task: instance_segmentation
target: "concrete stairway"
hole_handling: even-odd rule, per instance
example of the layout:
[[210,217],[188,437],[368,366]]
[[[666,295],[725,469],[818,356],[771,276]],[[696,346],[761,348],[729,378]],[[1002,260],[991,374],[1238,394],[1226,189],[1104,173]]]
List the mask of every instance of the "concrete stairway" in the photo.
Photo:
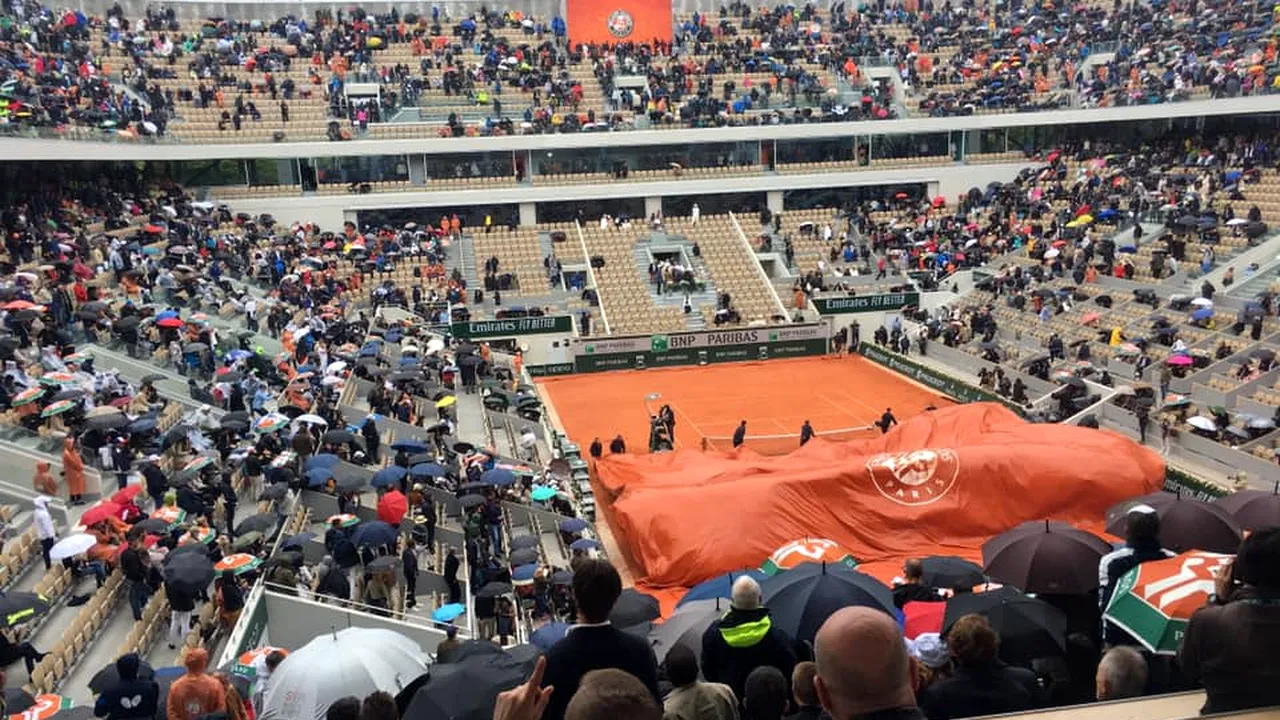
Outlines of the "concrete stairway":
[[[715,308],[717,293],[715,287],[709,280],[710,276],[701,260],[693,257],[686,249],[686,255],[707,280],[706,291],[691,293],[690,298],[694,311],[684,315],[686,327],[691,331],[701,331],[707,328],[701,308]],[[683,304],[684,294],[679,292],[667,292],[659,293],[655,287],[648,283],[649,293],[655,305],[676,308],[681,308]],[[652,256],[648,244],[638,243],[632,247],[637,269],[641,276],[647,279]],[[663,242],[671,243],[673,239],[668,235]],[[675,244],[684,245],[683,241]]]

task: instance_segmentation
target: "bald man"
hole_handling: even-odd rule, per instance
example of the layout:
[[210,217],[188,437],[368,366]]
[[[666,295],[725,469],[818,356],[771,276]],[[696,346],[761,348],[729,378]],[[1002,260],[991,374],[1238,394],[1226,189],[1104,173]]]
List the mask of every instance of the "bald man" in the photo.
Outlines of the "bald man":
[[913,668],[900,630],[894,619],[884,612],[863,607],[849,607],[837,611],[821,627],[815,639],[816,676],[814,682],[821,705],[833,720],[924,720],[926,716],[917,706],[912,686]]

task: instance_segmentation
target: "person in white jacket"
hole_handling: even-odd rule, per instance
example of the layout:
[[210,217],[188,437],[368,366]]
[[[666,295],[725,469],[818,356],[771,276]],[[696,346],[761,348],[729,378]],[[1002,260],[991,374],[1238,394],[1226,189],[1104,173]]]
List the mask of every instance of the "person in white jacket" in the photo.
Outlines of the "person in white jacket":
[[51,565],[50,552],[56,541],[56,533],[52,518],[47,507],[50,498],[46,496],[39,496],[34,501],[33,521],[36,529],[46,570],[50,569]]

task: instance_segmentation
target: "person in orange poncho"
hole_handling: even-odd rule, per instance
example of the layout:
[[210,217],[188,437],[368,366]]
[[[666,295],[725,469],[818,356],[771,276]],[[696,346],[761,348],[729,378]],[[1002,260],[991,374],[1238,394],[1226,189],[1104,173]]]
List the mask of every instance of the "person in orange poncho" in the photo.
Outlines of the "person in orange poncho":
[[63,474],[66,481],[70,501],[72,505],[84,504],[83,495],[85,491],[85,478],[84,463],[76,447],[74,438],[69,437],[64,440],[63,457]]

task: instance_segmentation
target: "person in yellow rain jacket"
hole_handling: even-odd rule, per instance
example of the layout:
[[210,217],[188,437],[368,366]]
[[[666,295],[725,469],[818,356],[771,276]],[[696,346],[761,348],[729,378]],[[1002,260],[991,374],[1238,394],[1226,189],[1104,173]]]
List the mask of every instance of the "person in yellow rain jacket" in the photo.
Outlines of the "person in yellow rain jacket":
[[1123,342],[1122,328],[1117,326],[1112,329],[1109,342],[1109,346],[1118,346]]

